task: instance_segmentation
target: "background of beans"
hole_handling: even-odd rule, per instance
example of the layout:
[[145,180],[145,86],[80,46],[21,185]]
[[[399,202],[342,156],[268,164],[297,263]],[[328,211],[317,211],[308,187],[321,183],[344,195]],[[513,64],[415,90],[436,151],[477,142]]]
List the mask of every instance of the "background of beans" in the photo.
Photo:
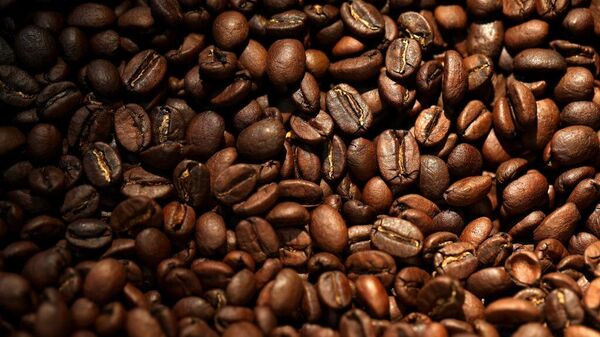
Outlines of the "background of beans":
[[0,0],[0,335],[20,337],[105,336],[160,337],[266,336],[273,337],[467,337],[600,336],[600,89],[599,74],[600,0],[354,0],[345,2],[333,0],[154,0],[96,1]]

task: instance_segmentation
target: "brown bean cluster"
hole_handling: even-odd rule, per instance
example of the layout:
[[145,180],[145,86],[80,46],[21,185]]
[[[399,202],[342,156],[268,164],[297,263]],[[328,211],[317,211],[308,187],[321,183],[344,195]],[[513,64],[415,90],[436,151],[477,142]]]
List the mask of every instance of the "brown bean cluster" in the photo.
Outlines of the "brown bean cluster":
[[0,335],[14,337],[546,337],[600,337],[600,44],[600,0],[349,0],[105,0],[0,0]]

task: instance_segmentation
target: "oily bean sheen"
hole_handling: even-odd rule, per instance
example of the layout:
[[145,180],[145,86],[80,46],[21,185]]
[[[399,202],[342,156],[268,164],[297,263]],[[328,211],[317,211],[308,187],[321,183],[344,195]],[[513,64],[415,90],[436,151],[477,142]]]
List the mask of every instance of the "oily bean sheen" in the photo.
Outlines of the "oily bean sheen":
[[353,0],[331,1],[267,0],[124,0],[96,1],[0,0],[0,337],[223,337],[600,337],[600,77],[600,0]]

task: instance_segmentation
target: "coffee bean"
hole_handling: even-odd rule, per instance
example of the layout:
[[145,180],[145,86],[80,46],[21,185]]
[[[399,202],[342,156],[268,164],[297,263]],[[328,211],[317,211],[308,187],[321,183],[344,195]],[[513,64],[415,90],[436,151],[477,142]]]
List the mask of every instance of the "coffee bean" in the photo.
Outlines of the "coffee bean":
[[65,235],[68,242],[74,247],[81,249],[85,249],[94,250],[103,248],[110,244],[112,240],[112,233],[110,227],[105,223],[99,220],[89,219],[79,219],[69,224]]
[[206,165],[192,160],[185,160],[178,163],[173,172],[173,180],[175,189],[180,200],[196,207],[203,205],[209,196],[211,183],[210,182],[210,174]]
[[322,143],[333,134],[334,122],[330,115],[321,110],[315,117],[307,120],[293,115],[290,120],[290,126],[296,136],[309,145],[317,145]]
[[372,4],[359,0],[353,0],[352,2],[343,4],[340,8],[340,15],[346,27],[352,32],[358,36],[366,38],[372,38],[382,34],[384,29],[384,24],[382,15]]
[[122,107],[115,112],[114,123],[115,135],[120,144],[127,150],[131,152],[138,152],[149,146],[151,139],[151,131],[150,118],[141,106],[134,104],[129,104]]
[[503,49],[504,25],[502,21],[498,20],[488,20],[484,22],[478,22],[476,21],[471,23],[468,31],[467,42],[467,51],[471,54],[482,54],[493,59],[497,58],[500,56]]
[[465,242],[458,242],[454,243],[451,243],[439,249],[434,256],[434,265],[438,273],[444,275],[460,279],[465,279],[473,273],[477,267],[477,258],[475,255],[475,248],[472,244]]
[[418,143],[424,146],[428,146],[429,147],[439,145],[446,137],[449,131],[450,125],[451,123],[442,109],[436,106],[433,106],[422,111],[417,118],[414,131],[415,137]]
[[526,49],[516,55],[514,59],[514,69],[518,72],[538,74],[546,72],[547,73],[561,73],[565,71],[567,66],[566,62],[562,56],[555,51],[550,49],[530,48],[531,49]]
[[397,21],[401,35],[417,40],[423,50],[427,50],[429,48],[433,41],[434,34],[431,26],[427,20],[420,14],[416,12],[409,11],[403,13],[398,17]]
[[377,144],[377,160],[382,178],[392,185],[403,187],[409,186],[416,180],[419,173],[419,149],[415,137],[410,133],[400,130],[386,130],[379,136]]
[[578,221],[580,220],[581,216],[575,204],[571,203],[567,203],[565,204],[548,215],[533,232],[534,238],[536,241],[548,238],[553,238],[565,242],[572,234]]
[[96,189],[90,185],[79,185],[68,191],[65,195],[64,201],[60,209],[63,220],[70,222],[79,219],[93,216],[99,208],[100,200],[100,196]]
[[537,19],[533,19],[507,29],[505,33],[505,42],[507,47],[512,50],[517,51],[540,46],[549,34],[549,25],[547,22]]
[[317,283],[317,289],[319,297],[323,304],[332,309],[340,309],[349,305],[352,299],[352,292],[349,281],[343,273],[338,271],[330,271],[321,274]]
[[304,48],[299,41],[291,39],[281,39],[272,44],[268,51],[267,68],[267,74],[270,80],[277,86],[286,86],[300,81],[304,74],[306,57]]
[[339,253],[343,251],[346,246],[348,240],[346,224],[340,213],[336,211],[333,207],[326,205],[321,205],[312,211],[309,228],[316,245],[325,251],[333,253]]
[[360,135],[369,130],[373,122],[373,116],[369,108],[356,90],[347,84],[339,84],[330,90],[327,94],[327,106],[328,110],[336,124],[344,133],[352,135]]
[[360,82],[365,81],[374,77],[377,75],[384,61],[384,58],[380,51],[376,50],[370,50],[356,57],[347,58],[330,64],[329,72],[334,79],[343,82]]
[[296,310],[302,299],[302,295],[303,291],[302,282],[299,276],[295,271],[286,268],[281,270],[274,279],[270,297],[270,305],[277,315],[288,315]]
[[460,311],[465,299],[465,295],[464,290],[458,281],[446,276],[439,276],[426,282],[419,292],[417,299],[417,303],[419,311],[432,317],[441,318],[454,316]]
[[98,303],[105,303],[109,301],[123,289],[126,281],[126,277],[125,270],[122,264],[113,259],[103,259],[95,264],[90,270],[85,278],[83,286],[83,291],[88,298]]
[[36,99],[36,95],[40,90],[39,84],[35,80],[24,71],[14,66],[8,65],[2,65],[0,68],[0,84],[4,89],[0,95],[0,100],[9,105],[17,107],[26,107],[31,105]]
[[115,150],[111,148],[108,144],[100,142],[95,142],[86,152],[83,159],[83,167],[87,177],[96,187],[105,187],[118,181],[122,175],[122,170],[121,161]]
[[145,50],[135,55],[126,65],[121,75],[123,84],[127,90],[137,94],[146,95],[155,89],[163,79],[167,70],[167,63],[165,58],[153,50]]
[[540,310],[528,301],[514,298],[502,298],[491,303],[487,306],[484,313],[487,320],[493,323],[500,323],[506,325],[519,325],[525,323],[539,321],[541,317],[541,313]]
[[492,181],[489,176],[473,176],[471,177],[464,178],[450,185],[444,193],[444,198],[450,205],[457,206],[464,206],[471,205],[485,197],[485,196],[489,191],[491,187]]
[[123,175],[124,184],[121,187],[121,193],[128,197],[144,196],[156,199],[164,198],[170,195],[174,190],[170,180],[166,178],[153,174],[139,167],[136,167],[126,171]]
[[386,54],[386,63],[385,63],[387,72],[390,77],[397,80],[401,80],[409,77],[417,71],[420,65],[422,55],[421,54],[421,49],[419,44],[416,40],[409,38],[402,38],[392,41]]
[[283,126],[280,121],[274,118],[267,118],[252,124],[240,133],[237,140],[237,148],[240,154],[257,161],[261,161],[269,159],[277,155],[282,150],[285,137],[285,131]]
[[539,260],[534,253],[526,251],[520,251],[512,254],[505,262],[505,269],[511,276],[514,282],[520,285],[529,286],[538,282],[542,272]]
[[[228,50],[234,49],[241,46],[247,38],[249,33],[249,27],[246,18],[241,13],[233,11],[226,11],[218,15],[213,22],[213,36],[217,45],[221,48]],[[229,34],[232,30],[236,34]]]
[[36,97],[37,114],[40,118],[50,120],[63,118],[70,114],[79,104],[82,98],[81,92],[74,83],[66,81],[62,82],[53,83],[45,87]]
[[151,226],[158,227],[162,218],[162,208],[153,200],[147,197],[137,196],[139,197],[128,198],[117,205],[112,212],[110,218],[110,225],[114,232],[135,232],[139,231],[141,227]]
[[17,32],[14,41],[14,49],[15,55],[21,64],[22,64],[27,68],[36,71],[45,70],[56,62],[58,52],[56,46],[56,42],[50,31],[40,27],[32,25],[30,25],[23,28]]
[[442,80],[442,95],[445,103],[449,105],[456,105],[463,99],[467,89],[468,89],[468,76],[461,56],[455,51],[447,51],[444,60],[444,70]]
[[405,220],[389,217],[382,217],[375,222],[371,234],[371,241],[376,247],[394,256],[406,258],[417,255],[421,251],[423,236],[419,229],[416,226]]
[[513,181],[507,185],[502,194],[503,200],[502,209],[505,213],[511,215],[524,213],[544,203],[547,196],[548,183],[545,177],[537,171],[531,171],[526,174]]
[[493,62],[488,56],[481,54],[475,54],[467,57],[463,60],[464,66],[466,70],[468,78],[468,91],[470,92],[482,90],[488,85],[490,84],[494,69],[493,68]]
[[273,15],[266,23],[265,28],[266,33],[269,37],[280,38],[290,37],[291,38],[299,36],[305,31],[305,23],[307,19],[307,15],[300,10],[290,10]]

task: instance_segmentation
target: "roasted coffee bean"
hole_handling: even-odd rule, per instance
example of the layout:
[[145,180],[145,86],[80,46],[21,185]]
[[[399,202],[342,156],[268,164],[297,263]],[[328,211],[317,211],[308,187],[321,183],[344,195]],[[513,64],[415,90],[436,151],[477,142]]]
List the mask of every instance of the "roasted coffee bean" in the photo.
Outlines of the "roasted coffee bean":
[[433,42],[434,35],[432,27],[426,19],[420,14],[416,12],[409,11],[403,13],[398,17],[397,21],[401,35],[414,39],[421,45],[422,49],[427,50]]
[[385,130],[379,137],[377,143],[377,160],[382,178],[392,185],[403,187],[409,186],[418,178],[420,164],[419,162],[420,152],[415,138],[411,133],[400,130]]
[[37,93],[40,91],[40,87],[34,78],[30,76],[24,71],[14,66],[8,65],[2,65],[0,68],[0,85],[3,89],[0,95],[0,100],[9,105],[17,107],[26,107],[31,105],[35,101]]
[[464,65],[463,60],[459,53],[455,51],[448,51],[445,53],[444,64],[444,70],[442,80],[442,95],[445,103],[452,106],[458,104],[464,97],[468,88],[468,75]]
[[113,111],[105,106],[99,105],[87,105],[77,110],[72,117],[68,127],[67,140],[70,146],[74,147],[78,146],[80,150],[85,151],[93,143],[98,141],[105,142],[109,142],[111,134],[113,130]]
[[491,303],[485,310],[485,316],[488,321],[495,322],[501,322],[505,325],[518,325],[524,323],[535,321],[538,321],[541,317],[539,309],[529,302],[525,300],[513,298],[503,298]]
[[600,107],[595,103],[587,101],[580,101],[567,104],[562,110],[560,114],[561,122],[567,125],[585,125],[597,130],[600,126]]
[[373,116],[371,111],[356,89],[346,84],[339,84],[330,90],[327,94],[327,108],[337,126],[345,133],[351,135],[360,135],[369,130],[373,122]]
[[275,118],[267,118],[252,124],[243,130],[238,136],[236,145],[240,154],[248,157],[249,159],[257,161],[263,161],[274,157],[281,152],[285,138],[285,130],[281,122]]
[[96,187],[105,187],[116,183],[122,177],[122,167],[121,160],[117,152],[106,143],[96,142],[90,146],[84,155],[83,160],[83,167],[87,177]]
[[501,207],[502,211],[509,215],[522,214],[535,208],[541,205],[546,201],[548,188],[548,183],[545,177],[540,173],[536,171],[531,171],[526,174],[509,183],[504,189],[502,193],[503,201]]
[[331,206],[323,204],[312,211],[309,228],[316,245],[323,250],[333,253],[339,253],[343,251],[346,246],[348,239],[348,234],[345,221],[340,213]]
[[422,111],[417,118],[414,131],[415,137],[418,143],[424,146],[430,147],[438,145],[445,139],[449,131],[451,123],[447,117],[443,109],[436,106],[434,106]]
[[202,206],[207,200],[210,194],[211,183],[209,170],[206,165],[192,160],[185,160],[178,163],[173,172],[173,184],[180,200],[196,207]]
[[[185,118],[179,110],[167,105],[155,107],[149,114],[150,124],[152,139],[155,144],[160,144],[169,141],[179,141],[184,139],[184,134],[186,131]],[[190,119],[190,125],[194,125],[198,123],[195,120],[201,120],[207,124],[214,126],[216,130],[215,133],[218,133],[219,128],[218,123],[210,123],[210,118],[205,117],[211,113],[209,111],[198,115],[203,117],[197,117]],[[218,137],[211,137],[212,135],[208,134],[204,134],[206,137],[207,148],[211,146],[216,147],[213,143],[219,143],[216,141],[212,141],[214,138],[219,139]],[[202,134],[202,131],[190,126],[191,129]],[[189,142],[195,145],[195,139],[188,138]],[[194,148],[195,152],[199,152],[195,146]],[[193,120],[195,123],[191,124]],[[216,118],[218,122],[218,117]]]
[[64,201],[60,209],[63,220],[70,222],[79,219],[93,216],[99,208],[100,200],[100,196],[97,190],[90,185],[79,185],[68,191],[65,195]]
[[218,214],[214,212],[207,212],[198,217],[195,226],[195,239],[199,252],[209,256],[217,253],[221,253],[225,250],[227,242],[227,230],[225,226],[224,219]]
[[565,71],[567,66],[566,62],[562,56],[557,52],[551,49],[529,48],[531,49],[526,49],[516,55],[513,62],[515,71],[525,73],[539,74],[544,73],[561,73]]
[[30,25],[19,30],[14,38],[14,51],[17,58],[26,68],[37,71],[46,69],[55,63],[58,54],[55,38],[49,30],[34,25]]
[[209,46],[199,53],[199,67],[200,75],[215,80],[226,80],[232,78],[236,70],[237,58],[234,53],[220,49],[215,46]]
[[151,92],[162,82],[167,70],[167,62],[165,58],[153,50],[145,50],[135,55],[126,65],[121,76],[122,78],[123,84],[127,90],[137,94],[145,95]]
[[488,56],[481,54],[476,54],[465,58],[463,61],[467,74],[468,80],[468,92],[478,91],[482,89],[491,82],[492,74],[493,76],[494,70],[493,62]]
[[266,34],[270,37],[277,38],[294,37],[299,36],[305,31],[305,23],[307,20],[307,15],[301,11],[293,9],[273,15],[266,23],[265,28]]
[[360,82],[365,81],[374,77],[378,74],[380,68],[384,61],[384,58],[380,51],[376,50],[370,50],[356,57],[347,58],[331,64],[329,68],[329,71],[332,77],[337,80],[343,82]]
[[269,304],[277,315],[288,315],[296,310],[302,299],[303,290],[302,281],[297,273],[291,269],[285,269],[281,270],[274,279],[272,287],[270,291],[270,296]]
[[340,8],[340,15],[346,27],[353,33],[360,37],[369,38],[374,38],[384,33],[384,27],[383,16],[372,4],[359,0],[354,0],[350,2],[342,4]]
[[83,291],[88,298],[100,304],[106,303],[122,290],[125,285],[126,279],[125,267],[118,261],[110,258],[101,260],[95,264],[89,271],[85,278],[83,286]]
[[536,241],[551,238],[564,242],[568,240],[572,234],[577,224],[581,217],[576,205],[572,203],[567,203],[562,206],[546,216],[546,217],[533,232],[533,236]]
[[539,281],[541,274],[541,266],[538,258],[534,253],[527,251],[519,251],[512,254],[505,262],[505,269],[511,276],[514,282],[519,285],[528,286],[534,285]]
[[287,86],[299,82],[304,74],[306,58],[304,48],[299,41],[291,39],[281,39],[272,44],[268,51],[268,55],[266,72],[270,80],[277,86]]
[[112,233],[108,224],[99,220],[91,219],[79,219],[69,224],[65,236],[68,243],[79,249],[85,249],[94,250],[103,248],[110,244],[112,240]]
[[314,76],[310,72],[306,72],[300,84],[300,88],[292,94],[292,98],[297,107],[304,113],[309,114],[313,114],[319,111],[320,92],[318,83]]
[[510,276],[503,267],[496,267],[494,268],[488,268],[482,269],[474,273],[468,278],[466,286],[467,290],[471,291],[475,295],[481,298],[488,298],[505,292],[509,290],[513,287],[513,282]]
[[152,137],[150,119],[146,112],[141,106],[134,104],[129,104],[120,108],[115,112],[114,123],[115,136],[121,145],[127,150],[131,152],[139,152],[149,145]]
[[448,187],[448,188],[444,193],[444,198],[450,205],[457,206],[464,206],[471,205],[481,200],[491,190],[492,179],[488,176],[473,176],[459,180]]
[[155,175],[139,167],[135,167],[126,171],[123,175],[124,184],[121,187],[121,193],[128,197],[145,196],[155,199],[161,199],[170,195],[174,189],[170,180],[161,176]]
[[439,249],[434,256],[434,265],[438,273],[459,279],[465,279],[473,273],[477,267],[477,258],[475,254],[475,246],[466,242],[458,242],[454,243],[451,243]]
[[62,82],[53,83],[47,86],[38,94],[36,100],[37,114],[41,119],[53,120],[63,118],[71,114],[73,111],[79,104],[82,99],[82,94],[75,84],[71,82],[66,81]]
[[352,299],[352,292],[350,284],[346,276],[342,272],[336,271],[329,271],[322,274],[321,275],[316,285],[319,297],[323,304],[332,309],[341,309],[349,305]]
[[[200,158],[204,158],[213,155],[222,146],[223,142],[225,123],[222,116],[213,111],[205,111],[194,116],[189,122],[185,131],[185,139],[191,145],[189,149],[190,154]],[[172,140],[181,140],[185,121],[183,117],[175,110],[166,106],[154,111],[153,131],[155,143],[160,143]]]
[[139,231],[141,227],[151,226],[158,227],[162,218],[162,208],[153,200],[146,197],[139,196],[124,200],[115,207],[110,216],[110,225],[113,231],[118,232],[135,232]]
[[417,304],[419,311],[437,319],[448,317],[453,317],[459,313],[465,300],[465,295],[464,290],[458,281],[446,276],[439,276],[426,282],[419,292],[417,299]]
[[421,48],[419,44],[415,39],[409,38],[402,38],[392,41],[386,54],[386,59],[385,63],[387,72],[390,77],[397,80],[401,80],[409,77],[415,73],[419,68],[422,56],[421,53]]
[[422,250],[423,236],[420,230],[413,224],[405,220],[389,217],[383,217],[374,222],[371,234],[371,241],[377,248],[394,256],[405,258],[417,255]]
[[194,209],[190,206],[174,201],[164,206],[163,211],[163,225],[166,232],[172,237],[180,239],[187,239],[194,230],[195,226],[196,215]]
[[85,67],[85,78],[87,83],[93,91],[101,96],[108,97],[114,97],[118,95],[121,87],[120,75],[116,67],[108,61],[99,59],[91,62]]

